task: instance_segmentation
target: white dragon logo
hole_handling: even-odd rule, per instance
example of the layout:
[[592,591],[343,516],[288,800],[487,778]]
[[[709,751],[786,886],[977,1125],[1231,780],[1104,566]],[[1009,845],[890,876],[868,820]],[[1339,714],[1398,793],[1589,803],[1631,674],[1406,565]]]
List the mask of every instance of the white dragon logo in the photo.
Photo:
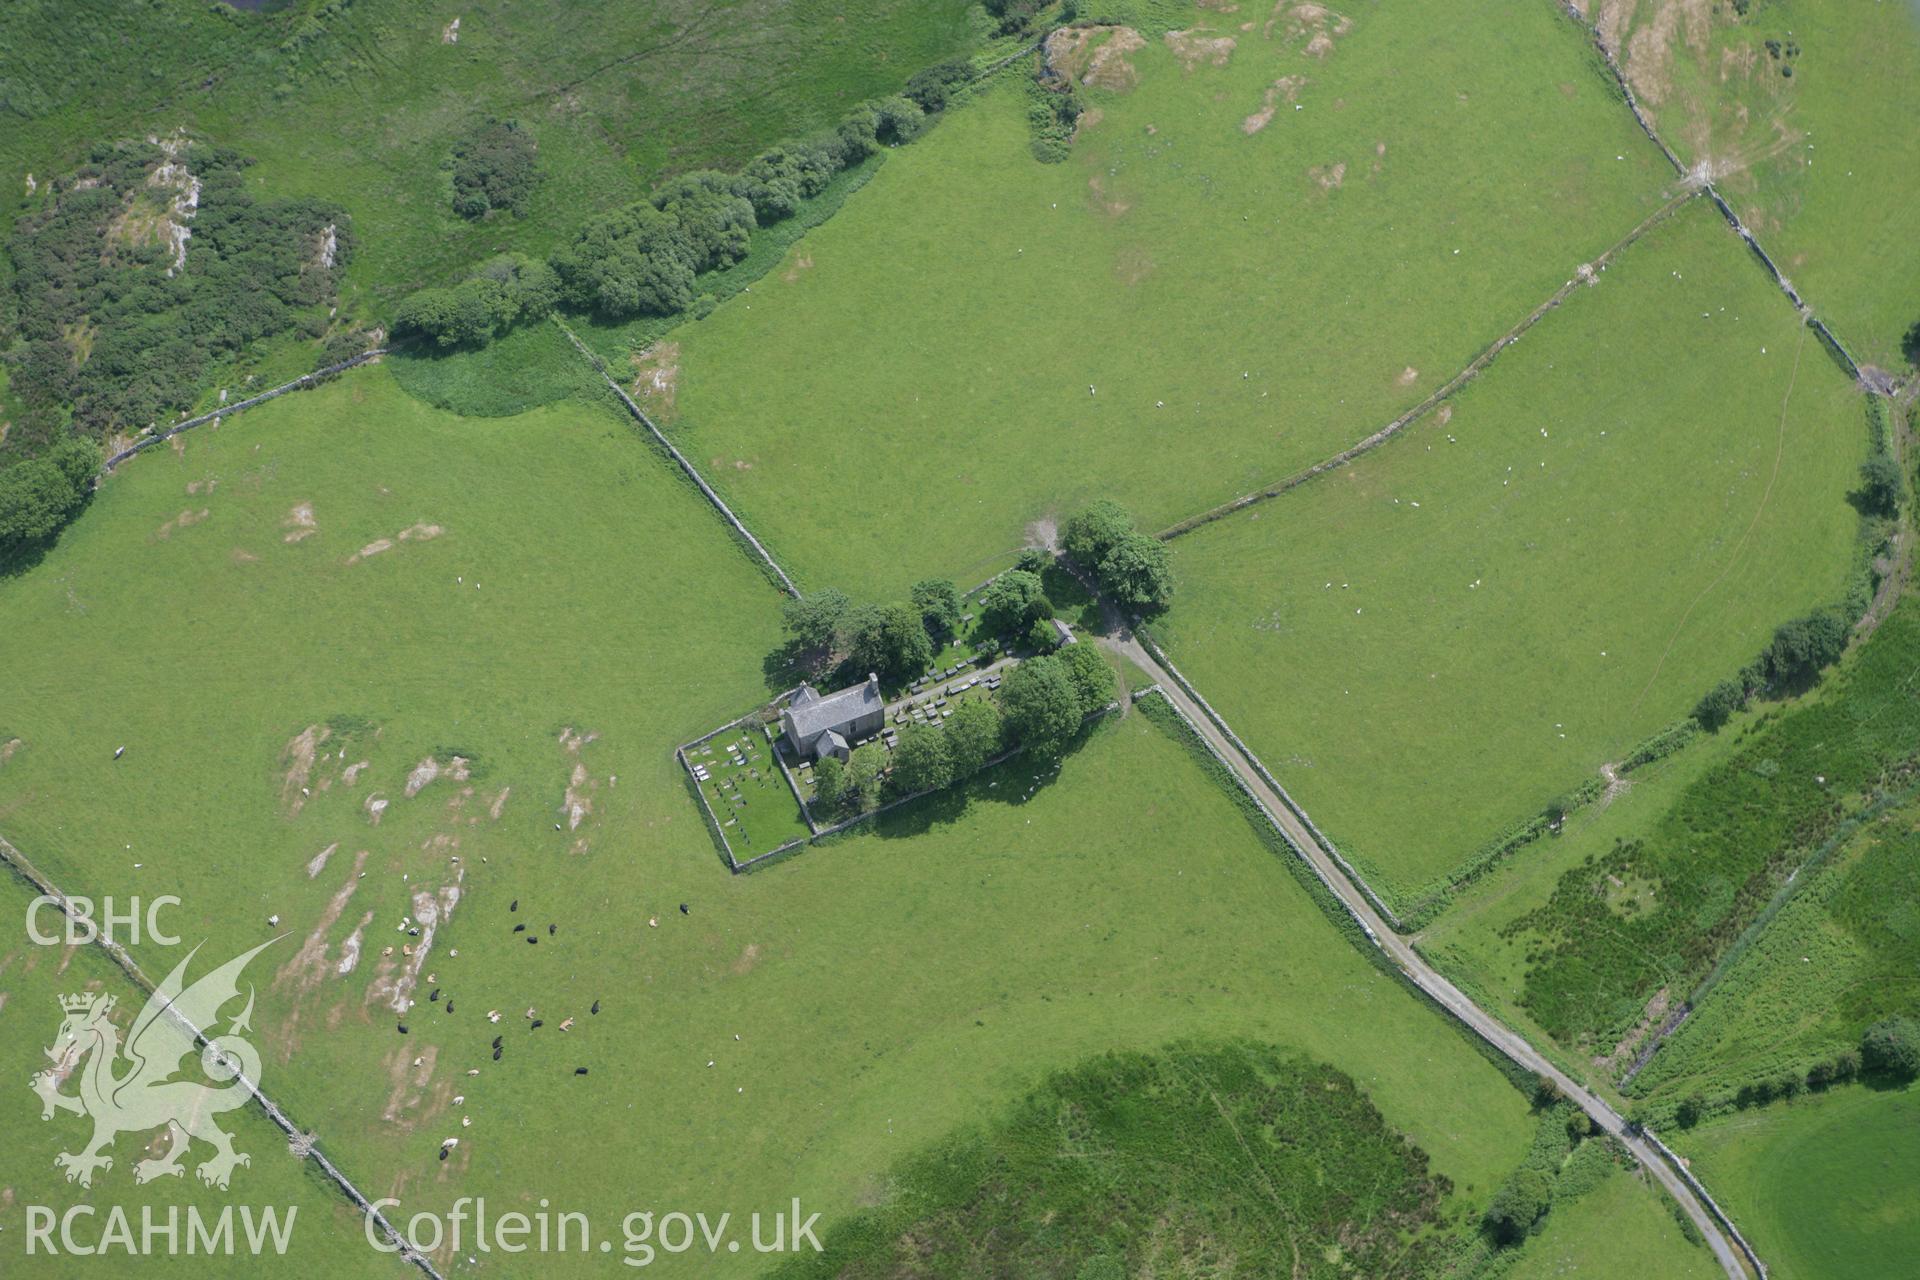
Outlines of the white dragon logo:
[[[134,1165],[136,1183],[184,1174],[180,1159],[194,1137],[215,1147],[215,1154],[195,1169],[200,1180],[226,1190],[233,1168],[251,1161],[213,1121],[214,1115],[243,1106],[251,1097],[260,1066],[258,1053],[239,1033],[249,1030],[254,1000],[249,987],[246,1005],[221,1037],[209,1034],[222,1007],[239,996],[238,977],[248,962],[276,938],[249,951],[186,987],[183,976],[198,947],[169,974],[133,1021],[124,1050],[125,1072],[119,1031],[108,1018],[116,1000],[110,994],[88,993],[59,997],[65,1016],[55,1043],[44,1051],[54,1066],[35,1075],[29,1084],[42,1101],[42,1120],[51,1120],[57,1109],[91,1117],[95,1128],[90,1142],[79,1152],[58,1154],[54,1160],[69,1181],[90,1187],[95,1169],[112,1169],[112,1157],[104,1153],[119,1133],[166,1128],[170,1144],[163,1154]],[[205,1044],[198,1054],[200,1069],[222,1088],[193,1079],[175,1079],[186,1056],[196,1051],[197,1039],[189,1027],[208,1029]],[[89,1053],[91,1057],[78,1072],[78,1096],[61,1093],[61,1087]]]

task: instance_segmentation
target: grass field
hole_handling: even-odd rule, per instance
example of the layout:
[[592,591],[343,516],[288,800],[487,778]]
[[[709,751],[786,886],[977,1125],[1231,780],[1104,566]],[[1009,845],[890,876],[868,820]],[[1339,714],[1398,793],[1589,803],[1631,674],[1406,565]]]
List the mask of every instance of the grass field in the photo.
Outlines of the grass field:
[[[84,1247],[101,1241],[113,1207],[123,1207],[138,1241],[143,1205],[161,1222],[176,1211],[184,1250],[190,1208],[212,1230],[223,1208],[234,1208],[233,1237],[245,1239],[239,1208],[274,1211],[282,1224],[292,1218],[285,1255],[270,1255],[272,1266],[293,1266],[312,1276],[405,1280],[410,1269],[367,1248],[358,1218],[312,1165],[290,1157],[285,1136],[252,1106],[228,1112],[217,1122],[252,1163],[234,1172],[230,1192],[204,1187],[193,1171],[213,1150],[197,1144],[186,1158],[182,1177],[157,1179],[135,1190],[133,1165],[165,1148],[155,1132],[123,1132],[109,1150],[114,1167],[95,1174],[91,1191],[68,1184],[53,1162],[57,1153],[82,1151],[92,1130],[87,1118],[59,1111],[45,1123],[24,1084],[51,1064],[43,1051],[54,1045],[63,1019],[58,997],[90,991],[109,992],[118,1002],[113,1022],[124,1031],[145,1003],[144,995],[96,949],[33,945],[11,923],[24,917],[32,893],[11,875],[0,883],[0,911],[9,922],[5,945],[0,947],[0,1072],[8,1083],[5,1148],[0,1157],[0,1238],[9,1274],[48,1277],[151,1274],[181,1263],[112,1247],[101,1257],[69,1256],[56,1229],[52,1242],[59,1256],[50,1256],[42,1245],[27,1257],[28,1206],[45,1206],[60,1216],[73,1206],[88,1205],[94,1213],[73,1218],[73,1234]],[[201,1253],[192,1260],[196,1276],[258,1276],[262,1264],[251,1257]],[[42,929],[58,933],[57,915],[42,916]],[[78,1093],[77,1079],[63,1086],[67,1095]]]
[[1689,165],[1710,165],[1717,185],[1815,309],[1837,329],[1859,359],[1899,370],[1907,364],[1898,349],[1902,336],[1920,317],[1920,252],[1909,233],[1912,173],[1920,166],[1920,137],[1909,125],[1920,105],[1920,9],[1903,2],[1860,4],[1837,0],[1770,0],[1738,19],[1729,5],[1716,5],[1676,22],[1683,0],[1609,7],[1602,26],[1615,28],[1629,78],[1667,140]]
[[1389,1127],[1350,1080],[1318,1064],[1248,1044],[1185,1044],[1159,1054],[1108,1054],[1053,1077],[993,1122],[950,1138],[896,1170],[886,1201],[830,1234],[823,1255],[798,1258],[776,1273],[782,1277],[1011,1276],[1042,1280],[1194,1272],[1217,1260],[1213,1273],[1310,1277],[1362,1275],[1379,1280],[1432,1274],[1452,1243],[1433,1227],[1446,1184],[1427,1173],[1425,1156]]
[[[181,932],[229,955],[283,931],[256,1015],[271,1091],[367,1189],[420,1209],[479,1193],[498,1203],[543,1194],[610,1224],[631,1208],[767,1211],[798,1194],[833,1221],[900,1158],[1088,1055],[1202,1035],[1244,1035],[1311,1055],[1350,1075],[1458,1188],[1446,1212],[1471,1216],[1527,1145],[1526,1100],[1456,1032],[1354,952],[1177,746],[1137,716],[1099,729],[1058,774],[1008,765],[973,785],[968,806],[919,805],[762,874],[728,877],[687,796],[671,747],[736,713],[776,640],[778,598],[688,489],[610,410],[572,401],[509,419],[456,418],[428,409],[375,366],[151,453],[116,477],[42,565],[0,585],[0,659],[16,676],[0,737],[22,740],[0,772],[0,828],[71,892],[179,892]],[[431,911],[436,932],[405,1015],[394,1011],[420,927]]]
[[1695,202],[1627,251],[1592,290],[1581,290],[1457,397],[1387,446],[1274,502],[1202,529],[1173,543],[1182,595],[1161,627],[1169,652],[1383,894],[1404,905],[1423,896],[1508,825],[1532,815],[1692,707],[1699,694],[1754,655],[1779,621],[1842,597],[1854,564],[1858,516],[1846,500],[1869,437],[1858,396],[1709,207]]
[[[540,254],[568,236],[585,215],[634,200],[665,172],[742,162],[763,147],[833,122],[855,101],[896,90],[920,67],[968,52],[979,39],[962,0],[864,5],[857,19],[822,0],[777,5],[766,0],[674,0],[653,4],[528,4],[499,0],[421,6],[385,0],[325,5],[301,2],[267,14],[241,14],[219,4],[151,7],[114,0],[9,6],[0,21],[5,100],[14,112],[0,145],[0,215],[24,197],[26,176],[64,173],[97,140],[185,125],[260,159],[255,178],[271,194],[325,196],[350,209],[362,246],[349,274],[345,308],[376,319],[400,292],[442,279],[499,249]],[[475,114],[517,118],[533,131],[545,177],[526,216],[469,221],[452,213],[448,150]]]
[[[1540,1044],[1550,1038],[1529,1016],[1523,1004],[1530,948],[1528,939],[1514,934],[1508,926],[1546,905],[1562,877],[1623,841],[1644,838],[1695,780],[1734,751],[1735,733],[1724,731],[1720,736],[1699,738],[1685,750],[1637,769],[1628,788],[1577,810],[1567,818],[1560,836],[1539,839],[1523,847],[1517,855],[1459,892],[1445,911],[1416,935],[1418,949],[1457,984]],[[1601,1088],[1611,1088],[1611,1078],[1593,1081]]]
[[[1815,700],[1764,716],[1750,726],[1734,749],[1681,791],[1658,820],[1616,847],[1598,850],[1559,879],[1545,904],[1504,927],[1527,948],[1524,1003],[1535,1018],[1560,1041],[1607,1052],[1643,1018],[1643,1009],[1687,998],[1774,898],[1831,841],[1849,839],[1850,824],[1880,787],[1904,788],[1920,743],[1920,710],[1912,696],[1920,620],[1909,603],[1897,608]],[[1843,1008],[1837,986],[1822,997]],[[1898,893],[1897,859],[1887,886]],[[1759,946],[1773,947],[1763,931]]]
[[1684,1238],[1664,1193],[1633,1173],[1617,1170],[1606,1174],[1598,1186],[1565,1204],[1556,1203],[1540,1233],[1528,1241],[1517,1265],[1507,1274],[1510,1280],[1561,1280],[1568,1277],[1601,1278],[1631,1275],[1639,1280],[1711,1280],[1722,1275],[1709,1252]]
[[1920,1009],[1920,815],[1920,805],[1911,798],[1868,819],[1835,849],[1819,870],[1802,874],[1795,894],[1713,986],[1693,1016],[1677,1031],[1636,1082],[1637,1092],[1672,1099],[1696,1089],[1720,1091],[1810,1065],[1857,1045],[1864,1028],[1881,1018]]
[[[1102,495],[1118,498],[1154,528],[1289,473],[1368,434],[1440,383],[1660,204],[1668,173],[1618,102],[1577,26],[1549,6],[1473,3],[1437,23],[1407,7],[1361,4],[1339,37],[1277,23],[1269,36],[1193,10],[1191,20],[1237,42],[1223,67],[1202,59],[1191,68],[1155,33],[1125,59],[1139,77],[1133,90],[1083,89],[1094,111],[1065,163],[1042,166],[1030,154],[1026,96],[1013,75],[895,155],[838,216],[797,243],[785,268],[677,333],[671,431],[802,583],[884,595],[929,572],[973,582],[1004,565],[1035,523]],[[1306,54],[1317,34],[1334,42],[1324,60]],[[1277,108],[1266,127],[1245,131],[1266,104]]]
[[1679,1137],[1676,1146],[1715,1193],[1780,1280],[1852,1280],[1856,1277],[1906,1275],[1920,1247],[1920,1207],[1911,1190],[1920,1178],[1920,1093],[1848,1087],[1826,1095],[1726,1118]]

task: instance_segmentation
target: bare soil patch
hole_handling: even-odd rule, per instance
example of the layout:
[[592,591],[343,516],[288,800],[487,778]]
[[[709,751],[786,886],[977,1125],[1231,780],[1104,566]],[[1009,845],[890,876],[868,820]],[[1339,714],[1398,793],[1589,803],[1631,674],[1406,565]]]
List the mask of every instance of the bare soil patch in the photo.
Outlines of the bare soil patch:
[[[656,417],[663,421],[672,421],[675,413],[678,380],[680,373],[680,345],[676,342],[661,342],[631,356],[635,374],[630,393]],[[803,256],[785,276],[790,281],[797,279],[802,262],[810,269],[812,263],[811,256]]]
[[1282,42],[1291,45],[1302,45],[1302,53],[1322,60],[1333,52],[1336,40],[1351,31],[1352,19],[1316,3],[1294,3],[1290,0],[1279,0],[1264,27],[1263,34],[1270,40],[1277,34]]
[[1094,208],[1110,217],[1117,218],[1129,211],[1131,207],[1130,202],[1110,197],[1105,184],[1101,176],[1095,175],[1089,178],[1090,201]]
[[198,511],[184,510],[161,525],[152,536],[158,540],[168,540],[176,530],[187,528],[208,518],[209,509],[203,508]]
[[1305,76],[1290,75],[1281,77],[1273,82],[1264,93],[1262,108],[1243,119],[1241,127],[1243,134],[1252,135],[1265,128],[1271,121],[1282,103],[1296,103],[1300,91],[1308,82]]
[[1168,31],[1163,39],[1182,65],[1184,71],[1191,72],[1203,64],[1225,68],[1237,44],[1235,37],[1215,34],[1204,28],[1194,28],[1186,31]]
[[1308,169],[1308,176],[1325,191],[1331,191],[1343,185],[1347,167],[1345,162],[1337,162],[1330,165],[1316,165]]
[[419,762],[409,774],[403,789],[403,795],[407,798],[414,798],[428,785],[443,776],[456,781],[466,781],[470,776],[470,760],[455,754],[444,764],[434,757],[428,757]]
[[1136,245],[1123,248],[1116,254],[1114,269],[1115,279],[1124,285],[1135,285],[1152,273],[1156,265],[1144,248]]
[[1056,74],[1081,84],[1121,92],[1130,91],[1138,82],[1138,71],[1125,55],[1146,48],[1146,40],[1129,26],[1066,28],[1056,30],[1046,39],[1045,50],[1047,66]]
[[283,535],[283,542],[296,543],[318,532],[319,528],[311,502],[300,502],[293,507],[282,522],[282,527],[289,531]]
[[281,794],[282,806],[290,816],[297,815],[304,805],[318,747],[327,740],[332,732],[325,725],[310,725],[289,740],[282,752],[280,762],[284,770]]

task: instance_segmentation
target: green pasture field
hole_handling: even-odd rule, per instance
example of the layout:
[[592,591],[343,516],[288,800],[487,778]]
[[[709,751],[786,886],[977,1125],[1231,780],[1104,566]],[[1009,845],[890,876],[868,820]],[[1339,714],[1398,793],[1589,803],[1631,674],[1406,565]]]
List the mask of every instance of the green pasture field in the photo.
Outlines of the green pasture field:
[[1674,1216],[1673,1205],[1663,1192],[1636,1174],[1614,1168],[1592,1189],[1567,1202],[1556,1201],[1540,1232],[1527,1242],[1517,1264],[1507,1274],[1509,1280],[1560,1280],[1571,1277],[1604,1279],[1629,1275],[1640,1280],[1712,1280],[1723,1275],[1706,1248],[1686,1240]]
[[1708,206],[1696,202],[1631,247],[1591,290],[1581,289],[1455,398],[1383,448],[1278,499],[1185,536],[1172,545],[1181,594],[1161,627],[1168,651],[1383,895],[1405,907],[1437,889],[1484,844],[1688,712],[1703,691],[1757,654],[1778,622],[1843,596],[1855,565],[1859,517],[1846,500],[1869,440],[1858,394]]
[[1673,1035],[1634,1083],[1639,1094],[1676,1100],[1697,1089],[1722,1090],[1808,1066],[1858,1045],[1863,1029],[1879,1019],[1920,1009],[1920,808],[1912,797],[1865,820],[1819,869],[1802,873],[1795,893],[1719,978],[1689,1020]]
[[[1246,1036],[1301,1051],[1347,1072],[1457,1187],[1446,1211],[1471,1217],[1528,1145],[1527,1101],[1467,1040],[1352,949],[1181,750],[1138,716],[1097,727],[1060,770],[1011,762],[944,802],[917,804],[759,874],[729,877],[690,799],[672,747],[736,713],[778,639],[778,597],[697,498],[610,408],[573,400],[513,418],[457,418],[429,409],[375,365],[146,454],[111,481],[40,566],[0,583],[0,658],[12,675],[3,736],[22,740],[0,772],[0,829],[71,893],[179,893],[178,931],[228,956],[269,937],[255,1019],[272,1094],[369,1193],[400,1197],[407,1213],[483,1193],[496,1205],[546,1195],[610,1230],[632,1208],[767,1212],[799,1195],[829,1223],[864,1200],[896,1160],[1090,1054],[1204,1035]],[[391,1004],[427,913],[436,929],[406,1013]],[[718,1263],[725,1275],[757,1270],[751,1255]]]
[[[1820,696],[1800,705],[1771,710],[1751,723],[1728,752],[1672,797],[1670,808],[1615,847],[1596,849],[1559,878],[1544,903],[1500,927],[1526,948],[1522,1000],[1533,1019],[1564,1044],[1606,1054],[1643,1019],[1649,1004],[1687,999],[1736,944],[1774,952],[1766,929],[1750,945],[1739,942],[1780,891],[1836,842],[1845,843],[1881,787],[1904,788],[1920,745],[1920,705],[1912,696],[1914,654],[1920,650],[1920,615],[1904,601],[1840,669]],[[1897,968],[1899,917],[1883,920],[1867,909],[1856,917]],[[1841,1016],[1858,1019],[1864,1004],[1850,1009],[1835,973],[1823,996]],[[1792,1016],[1775,1009],[1767,1021],[1783,1035],[1790,1034]],[[1896,857],[1885,887],[1897,893],[1900,874]]]
[[[127,1214],[138,1249],[144,1205],[162,1226],[171,1210],[178,1214],[177,1250],[186,1254],[189,1207],[213,1230],[223,1209],[232,1208],[234,1240],[246,1239],[240,1209],[273,1210],[284,1224],[292,1214],[285,1255],[267,1254],[269,1267],[295,1267],[313,1276],[405,1280],[410,1268],[367,1247],[361,1218],[314,1164],[292,1158],[284,1135],[253,1105],[226,1112],[216,1121],[250,1163],[233,1171],[227,1191],[204,1186],[194,1171],[214,1150],[196,1142],[182,1158],[184,1173],[135,1186],[134,1165],[165,1150],[157,1130],[121,1132],[107,1150],[113,1167],[96,1171],[88,1191],[68,1183],[54,1161],[56,1154],[82,1152],[93,1130],[88,1118],[60,1110],[45,1122],[26,1082],[51,1066],[45,1051],[54,1046],[64,1018],[59,997],[97,991],[111,994],[117,1003],[111,1018],[124,1036],[147,997],[96,948],[35,944],[28,939],[23,922],[33,892],[25,883],[9,875],[0,880],[0,912],[6,920],[5,942],[0,944],[0,1071],[7,1083],[5,1146],[0,1156],[0,1250],[8,1274],[74,1278],[103,1275],[175,1273],[185,1259],[112,1247],[101,1256],[75,1256],[65,1249],[56,1225],[53,1256],[38,1242],[28,1255],[29,1205],[50,1208],[57,1217],[82,1204],[94,1210],[72,1218],[73,1234],[82,1247],[100,1243],[116,1205]],[[264,1265],[248,1254],[195,1253],[190,1262],[195,1276],[254,1277]],[[61,1092],[75,1096],[91,1058],[84,1058]],[[40,914],[41,932],[58,935],[62,924],[57,911]],[[231,956],[207,963],[204,953],[188,974],[192,979]],[[243,1006],[235,1000],[221,1027]],[[126,1075],[125,1060],[114,1069]]]
[[[1459,986],[1539,1045],[1552,1040],[1529,1016],[1523,1004],[1530,946],[1528,940],[1508,931],[1513,922],[1545,905],[1563,876],[1622,841],[1639,838],[1653,828],[1691,784],[1735,748],[1738,724],[1716,736],[1702,736],[1683,750],[1635,770],[1628,786],[1569,814],[1560,835],[1540,838],[1522,847],[1514,856],[1457,893],[1449,907],[1414,937],[1418,950]],[[1610,1091],[1614,1081],[1584,1057],[1573,1061],[1593,1086]]]
[[[1117,498],[1155,529],[1290,473],[1368,435],[1440,384],[1664,201],[1668,167],[1633,125],[1579,27],[1550,5],[1500,6],[1478,0],[1441,21],[1403,6],[1360,4],[1341,36],[1277,22],[1270,36],[1216,13],[1186,10],[1203,38],[1237,40],[1223,67],[1202,59],[1190,71],[1154,28],[1126,60],[1138,87],[1081,89],[1091,111],[1066,162],[1043,166],[1031,156],[1026,93],[1013,70],[911,147],[898,150],[844,210],[796,244],[785,267],[676,333],[678,368],[672,434],[803,585],[885,596],[930,573],[972,582],[1003,566],[1044,522],[1099,496]],[[1272,91],[1275,113],[1266,127],[1246,133]],[[1317,35],[1333,42],[1324,59],[1307,54]],[[1294,76],[1296,103],[1274,84]]]
[[1183,1044],[1158,1054],[1108,1054],[1055,1075],[992,1122],[950,1137],[897,1169],[885,1201],[830,1233],[824,1253],[796,1258],[774,1274],[784,1277],[1017,1276],[1038,1280],[1201,1273],[1258,1275],[1398,1277],[1434,1274],[1452,1242],[1433,1229],[1447,1187],[1427,1171],[1425,1155],[1392,1130],[1353,1082],[1321,1065],[1253,1044]]
[[1912,1193],[1920,1178],[1920,1092],[1851,1087],[1728,1117],[1674,1137],[1675,1144],[1781,1280],[1839,1280],[1903,1274],[1920,1250],[1920,1202]]
[[[113,0],[9,5],[0,23],[4,97],[16,113],[0,141],[0,215],[25,197],[25,177],[64,174],[96,140],[187,126],[259,159],[254,173],[264,192],[336,199],[352,213],[361,248],[349,272],[344,309],[371,320],[408,289],[445,281],[484,256],[507,249],[539,255],[566,239],[585,216],[639,198],[665,172],[740,163],[767,146],[836,121],[853,102],[897,90],[916,69],[970,52],[981,38],[962,0],[865,5],[856,16],[822,0],[559,4],[489,0],[423,7],[387,0],[322,5],[303,1],[267,14],[241,14],[216,3],[154,7]],[[524,218],[500,215],[473,223],[452,213],[448,150],[475,115],[518,119],[533,131],[545,175]]]
[[1913,174],[1920,169],[1920,135],[1910,125],[1920,107],[1920,9],[1909,3],[1848,3],[1844,0],[1768,0],[1739,18],[1729,4],[1700,12],[1704,30],[1667,20],[1668,6],[1617,7],[1629,16],[1621,35],[1628,77],[1665,138],[1688,165],[1710,164],[1717,186],[1816,311],[1833,326],[1859,359],[1902,370],[1901,338],[1920,318],[1920,253],[1910,232]]

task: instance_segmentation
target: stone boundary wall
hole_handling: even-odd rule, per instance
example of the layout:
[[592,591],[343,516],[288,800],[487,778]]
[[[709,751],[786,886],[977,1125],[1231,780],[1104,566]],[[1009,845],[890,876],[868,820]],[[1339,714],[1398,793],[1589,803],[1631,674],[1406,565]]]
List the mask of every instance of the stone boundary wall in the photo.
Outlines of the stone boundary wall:
[[292,391],[316,384],[323,379],[386,354],[387,348],[375,347],[342,362],[314,371],[260,394],[184,421],[165,430],[152,433],[107,459],[103,465],[102,476],[110,473],[122,462],[181,433],[259,405]]
[[[434,1280],[446,1280],[427,1256],[416,1251],[387,1219],[334,1163],[307,1140],[307,1135],[250,1079],[238,1072],[235,1077],[272,1123],[286,1136],[292,1149],[315,1162],[325,1178],[361,1212],[377,1224],[400,1257]],[[0,836],[0,859],[20,881],[53,901],[72,919],[66,896],[5,838]],[[122,947],[104,936],[96,936],[92,944],[100,949],[134,986],[150,999],[157,986]],[[169,1002],[164,1012],[202,1048],[210,1038]]]
[[1320,830],[1307,813],[1203,696],[1169,659],[1157,643],[1136,621],[1134,635],[1181,687],[1182,691],[1197,704],[1220,731],[1246,759],[1260,777],[1286,804],[1289,810],[1309,831],[1320,846],[1388,924],[1397,931],[1404,931],[1400,919],[1338,850],[1332,841]]
[[1726,1213],[1681,1158],[1668,1147],[1651,1129],[1643,1128],[1641,1134],[1676,1172],[1705,1206],[1758,1273],[1760,1280],[1768,1280],[1769,1273],[1766,1266]]
[[797,599],[803,597],[799,589],[766,548],[747,528],[689,460],[665,435],[606,369],[605,362],[581,342],[571,329],[556,316],[554,322],[578,351],[585,357],[630,414],[669,455],[682,471],[696,486],[709,503],[745,542],[774,576],[786,594]]

